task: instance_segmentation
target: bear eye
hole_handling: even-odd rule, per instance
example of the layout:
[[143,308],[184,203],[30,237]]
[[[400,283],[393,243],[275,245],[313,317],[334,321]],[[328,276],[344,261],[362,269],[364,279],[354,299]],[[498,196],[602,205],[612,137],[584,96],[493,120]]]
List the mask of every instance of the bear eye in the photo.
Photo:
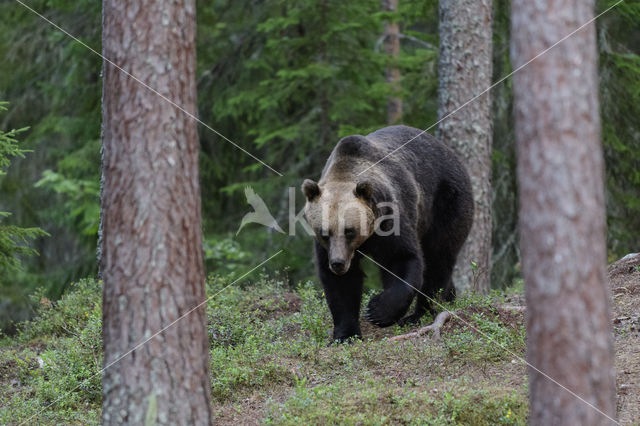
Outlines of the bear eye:
[[349,239],[351,239],[355,238],[356,234],[356,232],[354,228],[347,228],[345,231],[345,237]]
[[325,242],[329,240],[329,232],[321,230],[317,230],[316,233],[317,237]]

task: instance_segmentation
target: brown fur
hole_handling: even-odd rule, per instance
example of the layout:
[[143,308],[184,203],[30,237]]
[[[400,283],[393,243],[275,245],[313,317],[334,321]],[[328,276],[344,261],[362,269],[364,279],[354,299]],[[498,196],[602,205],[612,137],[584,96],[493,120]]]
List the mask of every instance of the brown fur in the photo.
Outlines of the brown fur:
[[[363,277],[359,262],[364,254],[380,265],[384,291],[372,298],[367,309],[366,319],[377,325],[387,326],[397,322],[416,321],[430,308],[429,298],[438,297],[451,301],[455,296],[451,275],[458,253],[470,230],[473,216],[473,201],[469,177],[462,163],[453,151],[431,136],[419,130],[404,126],[391,126],[364,136],[356,135],[343,138],[332,151],[318,183],[306,179],[302,186],[307,199],[305,214],[317,237],[315,248],[318,271],[334,321],[334,339],[342,341],[360,335],[359,316]],[[415,313],[403,319],[418,289]]]

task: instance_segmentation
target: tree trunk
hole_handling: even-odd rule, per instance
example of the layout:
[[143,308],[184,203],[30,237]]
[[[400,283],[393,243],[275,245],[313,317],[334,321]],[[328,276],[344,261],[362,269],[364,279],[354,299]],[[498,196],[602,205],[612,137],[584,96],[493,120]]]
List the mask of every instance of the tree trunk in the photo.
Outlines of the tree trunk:
[[[484,293],[490,290],[491,254],[491,173],[492,127],[490,111],[491,106],[490,95],[486,93],[439,123],[437,136],[456,151],[463,158],[471,177],[475,204],[474,223],[467,241],[460,253],[454,273],[454,283],[459,292],[474,290]],[[439,102],[438,115],[441,119],[490,86],[492,74],[492,0],[441,0],[439,4],[439,31],[440,37],[439,60]]]
[[[608,288],[606,284],[605,265],[606,260],[603,167],[598,99],[598,86],[595,23],[577,33],[515,74],[514,83],[516,131],[520,201],[520,236],[527,305],[527,358],[529,363],[587,401],[589,405],[530,367],[528,372],[530,395],[530,424],[535,425],[566,424],[594,425],[612,423],[605,416],[615,417],[615,388]],[[512,7],[512,61],[515,69],[593,17],[593,1],[514,0]]]
[[[393,93],[388,100],[387,105],[387,124],[394,124],[400,122],[402,118],[402,111],[403,107],[402,100],[398,95],[401,89],[400,84],[400,70],[393,64],[386,68],[386,81],[391,87]],[[399,24],[394,21],[387,21],[384,26],[383,43],[384,51],[389,57],[389,62],[391,63],[396,60],[400,53]],[[382,0],[382,10],[385,12],[397,12],[398,6],[398,0]]]
[[[204,288],[198,160],[197,123],[157,95],[105,62],[103,92],[103,177],[102,200],[101,273],[104,281],[103,302],[103,338],[105,367],[203,301]],[[185,317],[103,372],[103,424],[210,424],[211,418],[208,343],[205,324],[205,306]],[[125,2],[114,0],[105,0],[103,4],[103,55],[190,112],[196,115],[195,52],[195,2],[191,0]]]

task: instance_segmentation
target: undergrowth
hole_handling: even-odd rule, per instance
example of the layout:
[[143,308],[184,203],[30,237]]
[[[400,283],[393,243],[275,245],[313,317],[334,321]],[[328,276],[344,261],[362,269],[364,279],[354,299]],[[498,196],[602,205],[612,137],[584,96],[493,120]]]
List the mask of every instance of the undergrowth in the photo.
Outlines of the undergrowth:
[[[207,293],[215,296],[208,302],[207,323],[211,352],[211,382],[214,410],[218,421],[236,423],[251,421],[272,424],[324,423],[357,424],[525,424],[527,407],[524,368],[513,358],[524,354],[524,328],[518,321],[506,322],[494,308],[508,296],[497,291],[488,296],[468,296],[446,306],[460,314],[463,321],[452,320],[442,332],[443,340],[439,345],[426,337],[399,343],[388,342],[387,338],[406,331],[410,327],[378,329],[363,324],[364,340],[353,344],[328,346],[332,321],[321,293],[313,283],[302,283],[293,292],[280,277],[260,276],[251,283],[233,284],[230,276],[208,278]],[[0,339],[0,424],[36,423],[41,424],[98,424],[100,419],[101,322],[101,282],[89,279],[70,285],[70,291],[54,304],[39,293],[32,295],[39,305],[34,319],[18,325],[19,334]]]

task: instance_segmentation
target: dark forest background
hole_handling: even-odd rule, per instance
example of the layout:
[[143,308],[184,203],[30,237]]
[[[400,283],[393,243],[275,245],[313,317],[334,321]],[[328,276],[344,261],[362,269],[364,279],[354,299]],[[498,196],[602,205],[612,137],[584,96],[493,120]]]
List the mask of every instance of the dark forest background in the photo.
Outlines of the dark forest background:
[[[393,90],[385,80],[385,68],[392,65],[400,69],[404,124],[425,129],[437,120],[438,7],[436,1],[400,1],[398,13],[381,12],[379,1],[351,1],[315,0],[285,1],[227,0],[198,3],[198,99],[200,119],[284,174],[282,179],[201,125],[200,130],[200,165],[206,264],[208,273],[231,273],[265,258],[282,246],[287,254],[274,259],[273,267],[286,273],[291,283],[313,276],[310,239],[299,226],[296,237],[283,236],[252,224],[235,237],[242,216],[252,209],[245,203],[244,188],[252,185],[287,231],[290,185],[296,188],[296,211],[304,204],[298,188],[304,177],[317,178],[330,150],[341,136],[356,133],[364,134],[386,125],[386,103]],[[0,259],[0,326],[29,316],[29,294],[40,286],[55,300],[76,280],[96,274],[96,248],[99,218],[102,59],[17,3],[0,2],[0,100],[10,102],[0,114],[0,131],[30,127],[12,136],[27,153],[13,156],[10,166],[0,163],[7,175],[0,175],[0,212],[12,212],[0,216],[0,244],[12,226],[42,228],[49,236],[34,231],[22,235],[40,255],[17,254],[22,264]],[[606,171],[609,255],[611,259],[638,249],[640,221],[640,3],[623,2],[596,22],[600,60],[600,96]],[[508,287],[518,275],[517,206],[511,80],[506,80],[491,92],[493,107],[493,288]],[[29,5],[100,52],[101,4],[95,1],[36,0]],[[509,1],[494,0],[493,81],[512,71],[509,59]],[[391,59],[382,49],[383,20],[393,19],[400,23],[401,55]],[[600,0],[597,9],[602,10],[615,2]]]

